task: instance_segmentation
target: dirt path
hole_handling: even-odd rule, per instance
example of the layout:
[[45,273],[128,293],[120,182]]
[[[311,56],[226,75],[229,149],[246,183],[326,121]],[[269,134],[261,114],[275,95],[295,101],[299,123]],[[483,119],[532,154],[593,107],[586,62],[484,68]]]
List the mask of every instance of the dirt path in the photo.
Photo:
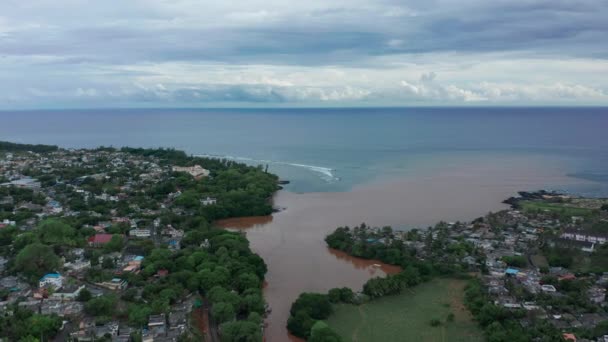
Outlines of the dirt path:
[[361,324],[359,324],[353,332],[351,339],[353,342],[357,342],[358,340],[358,334],[360,327],[364,326],[366,323],[366,315],[363,309],[364,304],[358,306],[358,311],[361,318]]
[[463,302],[463,292],[466,282],[462,280],[450,280],[448,290],[450,303],[450,307],[454,310],[451,311],[454,313],[455,319],[463,321],[470,321],[472,318],[468,310],[465,306]]

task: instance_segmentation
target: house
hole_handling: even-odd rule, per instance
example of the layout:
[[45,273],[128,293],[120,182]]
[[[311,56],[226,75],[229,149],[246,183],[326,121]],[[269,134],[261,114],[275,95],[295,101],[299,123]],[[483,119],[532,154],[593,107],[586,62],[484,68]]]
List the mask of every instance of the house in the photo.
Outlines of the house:
[[599,304],[605,301],[606,297],[606,289],[603,288],[598,286],[594,286],[589,288],[587,292],[589,300],[594,303]]
[[196,166],[185,167],[173,166],[172,169],[173,172],[185,172],[196,178],[199,177],[205,177],[209,176],[210,172],[209,170],[203,168],[199,165],[194,165]]
[[41,288],[45,288],[51,286],[55,289],[60,289],[63,285],[63,276],[62,276],[58,273],[49,273],[45,275],[39,280],[39,287]]
[[14,226],[16,225],[16,221],[5,219],[0,223],[0,228],[4,228],[8,226]]
[[150,315],[148,323],[148,334],[147,338],[152,340],[152,341],[156,340],[156,337],[165,336],[166,334],[166,318],[164,313],[159,315]]
[[31,178],[22,178],[20,179],[14,180],[10,182],[0,184],[0,186],[13,186],[21,188],[34,189],[38,189],[41,187],[41,183],[35,179]]
[[89,237],[88,242],[89,246],[94,247],[102,247],[106,244],[110,242],[113,236],[112,234],[94,234],[96,235]]
[[57,214],[63,212],[63,208],[61,204],[58,202],[54,200],[52,200],[47,203],[47,207],[50,213]]
[[64,263],[64,268],[74,272],[79,272],[87,269],[91,267],[91,264],[89,260],[79,260],[77,261]]
[[133,229],[129,231],[129,236],[133,237],[142,238],[147,238],[151,237],[151,230],[149,229],[142,229],[136,228],[138,229]]
[[514,268],[508,268],[505,270],[505,274],[508,275],[516,276],[519,272],[519,270]]
[[570,333],[563,333],[563,335],[562,336],[565,341],[571,341],[576,342],[577,340],[576,336],[574,334]]
[[560,281],[567,280],[575,280],[576,278],[577,277],[573,274],[571,273],[567,273],[558,277],[559,282]]
[[215,198],[209,197],[204,198],[206,199],[201,199],[201,204],[205,206],[211,205],[215,205],[217,203],[217,199]]
[[169,225],[169,226],[162,231],[162,234],[165,236],[169,236],[173,238],[182,238],[184,234],[184,231],[176,229]]
[[164,313],[159,315],[150,315],[149,317],[148,326],[149,328],[161,326],[164,326],[166,322]]
[[169,321],[170,329],[173,330],[184,330],[187,324],[187,312],[185,311],[176,311],[172,310],[169,314]]
[[61,317],[72,316],[80,315],[84,309],[84,304],[80,302],[74,301],[48,301],[44,300],[40,305],[40,313],[45,315],[56,314]]
[[129,261],[127,265],[123,270],[123,272],[135,272],[133,273],[139,272],[140,268],[141,268],[141,264],[144,258],[143,256],[136,256],[133,260]]
[[53,292],[49,297],[49,299],[56,300],[75,300],[76,298],[85,287],[85,285],[68,285],[70,286],[65,286],[59,291]]
[[0,257],[0,273],[1,273],[5,270],[6,266],[6,265],[8,262],[9,261],[5,258],[1,256]]
[[98,283],[96,284],[100,286],[114,291],[119,291],[124,289],[128,286],[128,282],[125,280],[118,278],[113,278],[112,280],[108,282],[108,281],[102,283]]
[[542,285],[541,288],[542,291],[545,292],[555,293],[557,291],[555,287],[552,285]]
[[578,241],[593,243],[603,244],[608,241],[608,234],[600,233],[587,232],[579,230],[572,229],[568,229],[563,232],[560,236],[562,239]]

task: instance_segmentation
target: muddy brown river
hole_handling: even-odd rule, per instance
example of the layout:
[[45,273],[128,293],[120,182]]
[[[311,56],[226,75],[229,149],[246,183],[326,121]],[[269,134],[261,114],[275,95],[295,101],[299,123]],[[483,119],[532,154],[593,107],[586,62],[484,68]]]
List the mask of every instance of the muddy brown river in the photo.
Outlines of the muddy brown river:
[[350,192],[298,194],[286,191],[277,192],[274,205],[287,209],[268,217],[259,217],[224,220],[220,222],[222,227],[245,230],[253,250],[263,257],[268,266],[265,291],[265,298],[273,310],[267,319],[266,340],[272,342],[288,341],[293,338],[289,336],[285,328],[291,304],[301,292],[308,291],[326,292],[329,288],[348,286],[358,291],[369,278],[399,272],[397,268],[377,261],[354,258],[326,247],[324,237],[338,226],[347,225],[353,226],[363,222],[376,226],[389,225],[399,228],[418,226],[425,227],[440,220],[451,221],[472,219],[488,212],[505,208],[501,201],[521,190],[530,190],[584,182],[577,179],[566,177],[564,173],[539,160],[514,160],[489,160],[463,165],[454,164],[399,178],[371,182],[354,188]]

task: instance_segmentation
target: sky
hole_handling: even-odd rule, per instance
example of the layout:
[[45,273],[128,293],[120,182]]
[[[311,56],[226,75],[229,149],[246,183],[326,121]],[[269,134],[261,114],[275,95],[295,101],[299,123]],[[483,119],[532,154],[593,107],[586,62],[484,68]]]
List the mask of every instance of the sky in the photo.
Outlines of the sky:
[[221,107],[323,106],[496,105],[608,105],[608,1],[604,0],[425,0],[407,1],[385,0],[271,0],[223,1],[193,0],[2,0],[0,6],[0,109],[131,107]]

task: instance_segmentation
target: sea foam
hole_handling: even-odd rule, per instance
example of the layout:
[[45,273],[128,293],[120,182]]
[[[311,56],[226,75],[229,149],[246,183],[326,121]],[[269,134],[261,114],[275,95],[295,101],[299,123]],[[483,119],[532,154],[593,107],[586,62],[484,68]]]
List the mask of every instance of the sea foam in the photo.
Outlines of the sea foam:
[[290,166],[294,167],[307,169],[320,175],[321,178],[329,182],[336,181],[340,179],[333,174],[335,170],[331,168],[313,165],[280,161],[261,159],[255,159],[246,157],[226,155],[200,154],[195,156],[197,156],[210,158],[223,159],[255,163],[282,165]]

